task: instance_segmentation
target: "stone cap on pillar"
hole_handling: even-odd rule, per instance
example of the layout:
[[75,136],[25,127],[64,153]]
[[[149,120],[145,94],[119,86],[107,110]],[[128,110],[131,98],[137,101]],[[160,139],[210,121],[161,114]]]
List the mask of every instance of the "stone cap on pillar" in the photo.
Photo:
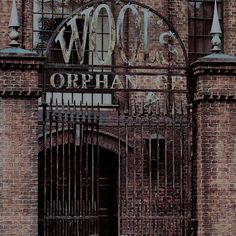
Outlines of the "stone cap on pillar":
[[20,26],[19,19],[17,11],[16,0],[13,0],[11,15],[9,26],[10,33],[9,34],[10,41],[9,46],[0,50],[0,97],[20,97],[37,98],[41,96],[41,91],[38,80],[39,74],[40,69],[42,69],[46,58],[37,55],[37,53],[26,49],[20,48],[19,38],[19,34],[18,30]]
[[191,69],[193,77],[192,77],[193,97],[193,102],[206,101],[210,101],[208,100],[214,101],[218,100],[219,101],[236,101],[236,57],[219,53],[217,54],[212,54],[202,58],[191,64]]
[[17,9],[16,0],[13,0],[12,3],[11,18],[10,16],[9,28],[10,32],[9,33],[10,42],[8,47],[1,49],[0,50],[0,67],[1,69],[11,67],[9,68],[13,68],[19,65],[23,70],[23,66],[26,65],[25,69],[34,69],[40,68],[40,64],[41,66],[45,60],[45,58],[38,55],[36,52],[20,48],[20,43],[18,42],[19,38],[19,34],[18,30],[20,26],[19,18]]
[[203,57],[196,61],[191,64],[191,68],[194,75],[207,74],[211,74],[220,75],[218,74],[225,75],[232,75],[232,74],[236,75],[236,57],[220,53],[218,54],[211,54],[207,56]]

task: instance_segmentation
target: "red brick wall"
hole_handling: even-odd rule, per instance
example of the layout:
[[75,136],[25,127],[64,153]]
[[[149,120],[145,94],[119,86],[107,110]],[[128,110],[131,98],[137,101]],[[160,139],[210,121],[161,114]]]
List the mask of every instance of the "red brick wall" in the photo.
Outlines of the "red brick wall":
[[8,33],[8,26],[10,18],[11,7],[10,6],[10,0],[5,0],[3,4],[3,2],[1,3],[0,14],[0,25],[1,23],[0,32],[0,36],[1,34],[0,41],[0,48],[6,47],[7,46],[9,42]]
[[236,51],[236,47],[235,40],[234,40],[236,36],[236,16],[235,18],[236,12],[236,1],[226,0],[223,1],[224,9],[224,49],[224,53],[227,54],[231,55],[235,55]]
[[1,155],[0,184],[1,188],[0,195],[0,235],[15,235],[19,236],[32,235],[37,235],[37,217],[38,213],[37,206],[37,184],[38,180],[37,177],[38,169],[37,171],[38,162],[37,158],[38,154],[37,129],[37,100],[26,99],[2,98],[0,101],[0,157]]
[[[236,164],[235,160],[236,154],[236,101],[234,95],[236,90],[235,85],[236,77],[229,74],[227,75],[222,72],[222,68],[226,68],[226,64],[216,68],[211,66],[206,62],[205,66],[200,70],[201,65],[195,72],[197,74],[196,81],[196,88],[194,108],[195,130],[194,136],[195,140],[195,170],[194,174],[195,178],[195,188],[196,216],[198,220],[198,235],[235,235],[236,226],[235,222],[236,216],[235,208],[236,190],[235,182]],[[221,73],[221,75],[211,75],[215,73]],[[227,69],[233,69],[233,67],[228,66]],[[202,73],[200,76],[197,72]],[[209,70],[205,70],[207,67]]]
[[0,235],[15,235],[19,236],[32,235],[37,235],[37,220],[38,212],[37,208],[38,188],[38,99],[36,95],[38,95],[38,86],[37,61],[26,58],[12,60],[14,59],[10,56],[11,61],[5,57],[1,57],[0,60]]
[[236,102],[214,101],[209,101],[199,104],[196,110],[197,116],[196,120],[197,124],[197,144],[196,148],[197,168],[197,205],[198,231],[198,235],[234,235],[236,228],[235,220],[236,218],[235,206],[236,192],[235,180],[236,166],[235,161],[236,153],[236,149],[235,145],[236,141],[236,121],[235,117],[236,113]]

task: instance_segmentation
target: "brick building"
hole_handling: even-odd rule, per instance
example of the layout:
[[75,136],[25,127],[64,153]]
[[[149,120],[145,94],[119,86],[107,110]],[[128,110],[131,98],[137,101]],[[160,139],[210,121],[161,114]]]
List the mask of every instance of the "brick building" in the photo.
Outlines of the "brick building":
[[0,235],[90,236],[147,235],[234,235],[236,230],[236,84],[236,52],[234,40],[236,35],[235,18],[236,2],[227,0],[181,0],[136,1],[120,0],[83,1],[79,0],[5,0],[0,9],[1,30],[0,53]]

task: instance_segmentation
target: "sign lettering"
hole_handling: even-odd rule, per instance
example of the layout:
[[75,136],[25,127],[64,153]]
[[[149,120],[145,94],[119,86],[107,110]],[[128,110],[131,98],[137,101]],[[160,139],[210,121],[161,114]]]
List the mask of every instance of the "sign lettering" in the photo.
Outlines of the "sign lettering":
[[[138,89],[142,88],[142,80],[138,79],[138,77],[134,75],[127,75],[123,76],[119,75],[97,74],[93,75],[89,74],[74,74],[68,73],[64,74],[60,73],[53,73],[50,78],[50,84],[53,88],[58,89],[64,88],[67,89],[86,89],[91,88],[96,90],[103,89]],[[160,82],[167,81],[169,77],[166,75],[159,75],[153,78],[154,85],[153,89],[160,89]],[[170,77],[175,84],[177,80],[181,80],[183,78],[180,76],[174,76],[174,75]]]
[[[156,45],[156,51],[154,59],[150,60],[150,24],[154,25],[152,19],[154,15],[149,9],[143,8],[139,9],[133,4],[128,4],[123,6],[120,11],[117,18],[117,22],[115,24],[115,18],[109,5],[105,4],[101,4],[94,8],[93,6],[88,8],[73,16],[66,24],[66,26],[62,27],[55,38],[55,42],[60,45],[64,61],[68,65],[70,62],[73,47],[75,47],[78,58],[79,64],[84,64],[85,49],[87,41],[89,40],[90,50],[96,57],[100,65],[108,64],[116,46],[119,50],[122,61],[128,65],[135,65],[138,60],[141,60],[138,54],[142,52],[143,58],[144,64],[157,63],[164,65],[168,64],[168,56],[165,57],[163,51],[167,50],[177,61],[178,57],[178,52],[174,45],[176,38],[175,34],[171,31],[160,32],[154,40],[159,45]],[[97,28],[98,28],[99,16],[105,12],[106,12],[106,19],[108,27],[108,36],[107,51],[103,59],[98,52],[98,42],[99,44]],[[131,52],[127,54],[127,46],[125,43],[124,29],[125,18],[127,14],[131,15],[134,20],[134,26],[132,36],[132,43]],[[83,29],[82,40],[80,40],[77,22],[79,19],[83,19]],[[70,29],[70,39],[69,43],[66,42],[65,33],[66,27]],[[162,28],[163,22],[161,26],[160,20],[154,23],[157,30]],[[141,44],[143,48],[141,50]]]

